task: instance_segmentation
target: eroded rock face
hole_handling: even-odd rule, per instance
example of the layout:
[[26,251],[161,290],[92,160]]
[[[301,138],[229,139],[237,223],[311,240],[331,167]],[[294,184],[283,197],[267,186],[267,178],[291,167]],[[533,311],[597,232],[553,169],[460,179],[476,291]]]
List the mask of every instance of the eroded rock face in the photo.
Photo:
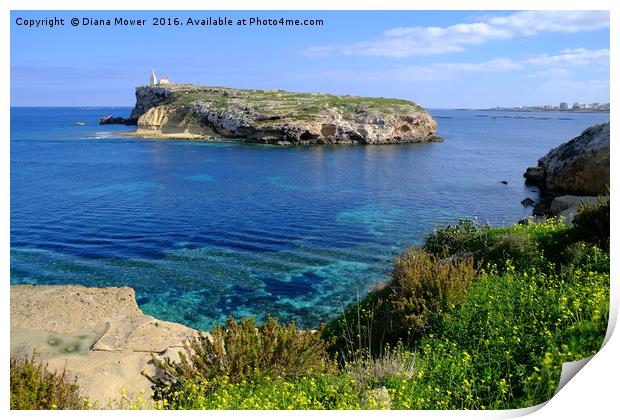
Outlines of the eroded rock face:
[[606,195],[610,179],[610,126],[608,122],[588,128],[577,137],[552,150],[545,156],[538,161],[538,166],[527,169],[524,175],[526,182],[540,186],[546,192],[560,194],[568,194],[589,196]]
[[142,86],[137,88],[135,93],[136,99],[136,104],[131,114],[130,118],[137,119],[150,109],[156,106],[174,102],[175,96],[173,90],[164,87],[152,86]]
[[129,396],[138,396],[143,389],[147,398],[150,394],[150,383],[143,373],[153,376],[157,373],[151,362],[151,353],[173,356],[181,350],[185,341],[197,335],[197,331],[180,324],[162,321],[143,314],[137,305],[133,289],[127,287],[113,288],[89,288],[75,285],[57,286],[43,286],[13,285],[11,289],[11,354],[21,353],[29,357],[34,350],[38,358],[45,361],[52,370],[62,371],[66,366],[67,376],[71,381],[75,375],[81,390],[100,407],[106,407],[110,401],[119,401],[124,388]]
[[442,141],[436,134],[437,124],[425,110],[410,101],[381,98],[365,98],[319,94],[305,94],[280,91],[262,91],[221,88],[200,87],[189,85],[171,85],[164,87],[139,87],[136,91],[136,105],[130,117],[137,118],[138,124],[136,135],[143,137],[157,137],[215,139],[230,138],[256,142],[278,144],[379,144]]

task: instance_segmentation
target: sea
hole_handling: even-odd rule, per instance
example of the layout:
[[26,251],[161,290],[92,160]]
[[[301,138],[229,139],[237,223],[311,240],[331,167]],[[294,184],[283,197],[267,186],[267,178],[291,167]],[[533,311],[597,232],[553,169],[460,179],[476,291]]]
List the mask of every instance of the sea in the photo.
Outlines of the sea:
[[532,214],[532,208],[520,204],[525,197],[537,199],[537,188],[524,185],[523,172],[554,147],[578,135],[586,127],[609,120],[608,113],[528,112],[432,109],[443,143],[353,146],[345,145],[287,147],[226,142],[138,139],[117,134],[132,127],[97,125],[98,118],[107,115],[128,116],[132,108],[11,108],[10,124],[10,284],[109,286],[131,286],[135,291],[138,305],[147,315],[207,330],[231,317],[253,316],[259,321],[270,315],[283,322],[295,321],[300,327],[313,328],[343,312],[346,305],[362,298],[372,286],[389,279],[393,258],[409,246],[420,244],[436,228],[465,218],[497,226],[508,226]]

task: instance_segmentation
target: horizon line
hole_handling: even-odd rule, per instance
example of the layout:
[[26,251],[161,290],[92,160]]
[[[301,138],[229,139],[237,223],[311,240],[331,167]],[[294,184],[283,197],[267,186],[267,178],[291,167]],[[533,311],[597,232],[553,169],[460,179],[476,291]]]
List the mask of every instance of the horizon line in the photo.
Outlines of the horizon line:
[[[136,105],[10,105],[10,108],[134,108]],[[446,106],[428,107],[424,107],[425,109],[448,110],[473,110],[516,109],[526,107],[541,107],[546,105],[527,105],[505,106],[500,106],[496,105],[489,107],[454,107]],[[607,104],[609,102],[597,102]],[[566,110],[562,112],[571,111],[571,109]],[[610,112],[608,111],[599,111],[602,112]]]

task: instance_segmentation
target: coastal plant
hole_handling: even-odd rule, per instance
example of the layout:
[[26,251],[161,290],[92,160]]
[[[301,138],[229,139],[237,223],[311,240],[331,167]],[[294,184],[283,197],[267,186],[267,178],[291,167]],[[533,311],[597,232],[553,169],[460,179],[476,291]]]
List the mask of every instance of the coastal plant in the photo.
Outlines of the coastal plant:
[[392,398],[392,407],[403,409],[505,409],[531,406],[550,400],[557,387],[563,363],[591,356],[601,347],[607,326],[609,289],[609,274],[585,271],[574,267],[552,275],[537,271],[523,272],[484,273],[470,289],[467,302],[444,319],[436,331],[425,336],[415,347],[415,373],[412,378],[388,382],[386,386]]
[[253,318],[243,318],[239,323],[230,316],[226,325],[215,327],[210,335],[201,334],[185,345],[185,349],[178,354],[180,360],[176,361],[168,357],[162,358],[153,356],[153,363],[160,370],[155,377],[147,377],[153,382],[156,400],[174,400],[177,391],[190,383],[196,383],[213,385],[218,378],[224,378],[231,383],[236,383],[268,377],[277,377],[288,379],[315,373],[329,372],[334,368],[326,351],[326,344],[318,333],[308,330],[299,330],[293,322],[287,325],[282,325],[269,316],[264,324],[257,325]]
[[230,382],[227,377],[220,377],[211,381],[197,382],[185,382],[172,399],[161,399],[154,402],[157,409],[176,409],[209,410],[217,409],[238,410],[322,410],[377,408],[378,404],[372,395],[368,396],[370,390],[360,391],[354,379],[347,374],[315,373],[292,379],[286,379],[279,377],[266,377],[234,383]]
[[598,196],[596,203],[584,203],[579,209],[577,214],[573,220],[574,230],[577,237],[582,240],[594,243],[604,248],[609,249],[610,228],[610,200]]
[[344,371],[355,380],[360,390],[375,388],[386,385],[393,381],[409,380],[414,377],[416,370],[416,363],[415,354],[407,350],[401,344],[394,348],[386,347],[381,355],[377,357],[367,356],[354,358],[344,367]]
[[546,401],[552,397],[559,380],[562,363],[591,356],[600,348],[606,331],[609,306],[609,274],[582,270],[574,267],[555,274],[549,274],[532,269],[528,272],[516,272],[510,264],[508,271],[501,274],[496,272],[486,273],[472,286],[466,303],[443,321],[437,333],[424,338],[417,348],[417,382],[410,384],[397,399],[396,404],[404,408],[413,403],[412,408],[498,408],[514,408],[535,405]]
[[450,225],[435,228],[432,233],[425,237],[424,248],[427,252],[444,257],[448,256],[467,255],[472,255],[474,251],[483,247],[480,241],[482,239],[480,233],[482,228],[473,221],[466,219],[461,219],[454,225]]
[[502,263],[509,260],[517,267],[527,267],[543,263],[544,259],[535,240],[525,231],[517,229],[510,229],[495,237],[489,244],[488,249],[485,250],[484,257],[481,259],[488,263]]
[[[535,223],[526,223],[507,228],[489,228],[466,224],[451,229],[454,235],[447,235],[451,251],[461,254],[456,258],[443,250],[443,261],[457,261],[468,255],[487,262],[477,278],[466,291],[466,300],[445,311],[416,341],[406,341],[407,334],[400,334],[406,349],[414,354],[414,375],[410,378],[385,378],[381,383],[389,390],[393,408],[412,409],[499,409],[525,407],[545,402],[552,397],[557,387],[563,363],[594,355],[601,346],[607,327],[609,307],[609,252],[593,243],[575,241],[578,236],[574,229],[554,218]],[[368,360],[367,355],[358,353],[346,366],[355,366],[355,360]],[[381,308],[375,305],[373,319],[381,319]],[[389,297],[387,286],[382,291],[384,300]],[[375,290],[371,295],[375,304],[377,295]],[[515,263],[509,256],[520,256]],[[364,308],[369,308],[369,303],[363,300]]]
[[59,373],[48,369],[48,365],[36,361],[34,353],[30,358],[19,354],[10,358],[10,409],[15,410],[79,410],[93,407],[80,393],[78,386],[75,382],[68,382],[65,370]]
[[430,255],[422,249],[415,247],[407,249],[403,254],[396,257],[392,274],[392,281],[389,286],[391,290],[390,302],[393,312],[392,324],[396,330],[405,331],[409,334],[424,332],[433,320],[462,302],[470,285],[476,277],[476,270],[473,260],[469,258],[454,261],[443,260],[436,256]]
[[565,265],[573,267],[579,267],[587,271],[593,271],[603,273],[610,271],[610,258],[609,253],[600,248],[596,245],[589,243],[580,241],[567,246],[564,252],[564,257]]
[[461,220],[455,225],[449,225],[436,229],[425,238],[424,249],[428,252],[446,258],[459,258],[470,257],[480,264],[485,265],[495,265],[501,270],[505,268],[505,262],[509,260],[518,268],[523,269],[534,267],[542,268],[549,262],[559,262],[564,248],[572,242],[570,236],[570,228],[554,217],[546,220],[537,222],[528,221],[509,227],[494,227],[478,224],[472,221]]
[[443,259],[429,253],[418,247],[411,247],[395,258],[391,279],[383,288],[372,291],[365,299],[346,308],[342,315],[324,326],[322,330],[323,337],[335,340],[329,350],[338,353],[341,362],[353,357],[377,356],[383,352],[386,345],[396,346],[400,343],[410,344],[429,329],[434,321],[442,317],[445,312],[452,309],[461,303],[465,297],[468,288],[477,275],[475,265],[472,258],[454,259]]

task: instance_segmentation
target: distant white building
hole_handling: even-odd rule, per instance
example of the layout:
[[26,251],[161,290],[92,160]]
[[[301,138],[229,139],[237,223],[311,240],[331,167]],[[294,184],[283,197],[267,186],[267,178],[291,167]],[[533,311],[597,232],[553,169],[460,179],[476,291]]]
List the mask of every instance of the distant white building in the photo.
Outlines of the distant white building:
[[164,85],[168,85],[171,84],[171,83],[169,79],[165,74],[158,82],[154,69],[153,69],[150,76],[149,83],[150,86]]

